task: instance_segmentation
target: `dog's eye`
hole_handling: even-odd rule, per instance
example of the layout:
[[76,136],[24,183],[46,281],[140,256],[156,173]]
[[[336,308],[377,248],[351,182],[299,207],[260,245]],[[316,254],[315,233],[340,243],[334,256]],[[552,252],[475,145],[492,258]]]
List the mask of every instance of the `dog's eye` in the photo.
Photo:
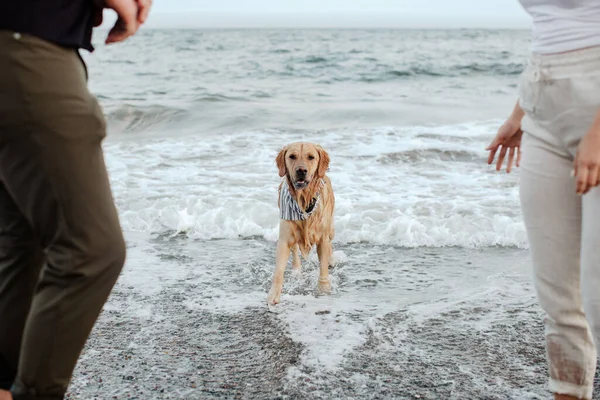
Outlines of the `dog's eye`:
[[309,155],[308,158],[309,160],[313,160],[316,158],[312,155]]
[[292,160],[295,160],[296,158],[296,156],[295,155],[291,155],[288,157]]

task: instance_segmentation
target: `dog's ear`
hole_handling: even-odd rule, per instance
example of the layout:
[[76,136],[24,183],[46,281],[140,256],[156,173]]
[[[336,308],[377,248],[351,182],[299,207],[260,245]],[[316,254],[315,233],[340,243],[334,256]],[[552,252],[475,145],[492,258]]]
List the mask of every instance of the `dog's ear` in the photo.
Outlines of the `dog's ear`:
[[278,168],[279,172],[279,176],[282,177],[286,175],[286,169],[285,158],[287,151],[287,146],[283,148],[282,148],[278,154],[276,158],[276,164]]
[[321,146],[317,146],[317,148],[319,155],[319,163],[317,171],[317,175],[319,178],[323,178],[328,170],[329,168],[330,158],[328,153]]

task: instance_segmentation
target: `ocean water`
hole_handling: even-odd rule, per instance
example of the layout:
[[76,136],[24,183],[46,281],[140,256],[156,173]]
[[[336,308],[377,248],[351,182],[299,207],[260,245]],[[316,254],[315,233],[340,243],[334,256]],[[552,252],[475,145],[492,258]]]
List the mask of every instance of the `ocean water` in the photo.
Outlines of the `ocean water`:
[[[516,101],[516,83],[528,57],[528,31],[462,30],[146,30],[122,46],[103,46],[101,34],[96,36],[97,52],[84,55],[90,71],[90,86],[105,109],[110,134],[104,146],[115,197],[130,249],[128,263],[81,358],[71,389],[71,398],[202,399],[206,398],[281,399],[546,399],[542,317],[531,285],[527,245],[518,202],[518,171],[508,175],[487,166],[485,148]],[[305,262],[301,276],[287,275],[281,304],[269,310],[265,303],[274,264],[278,223],[276,154],[282,146],[297,139],[320,143],[331,155],[330,173],[336,195],[333,288],[332,296],[316,295],[317,263],[314,254]]]
[[527,246],[518,208],[516,185],[518,175],[497,174],[484,163],[486,145],[516,100],[516,81],[527,56],[527,33],[507,31],[238,31],[147,31],[122,46],[100,48],[88,58],[92,88],[105,107],[111,136],[105,147],[125,230],[148,232],[185,231],[191,238],[208,239],[258,237],[273,241],[277,232],[276,190],[279,180],[273,162],[279,148],[293,140],[318,141],[329,151],[332,160],[330,174],[337,194],[336,226],[340,243],[362,242],[410,247],[433,246]]

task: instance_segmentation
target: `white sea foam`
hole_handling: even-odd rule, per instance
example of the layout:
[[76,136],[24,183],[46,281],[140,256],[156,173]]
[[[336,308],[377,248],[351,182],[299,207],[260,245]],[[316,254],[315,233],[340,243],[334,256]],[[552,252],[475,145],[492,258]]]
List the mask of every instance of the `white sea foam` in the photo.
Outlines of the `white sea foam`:
[[499,121],[434,127],[384,128],[360,131],[348,130],[306,133],[273,131],[244,132],[225,136],[183,136],[172,139],[157,139],[136,143],[125,141],[106,144],[107,157],[124,228],[131,231],[154,232],[169,230],[187,233],[190,237],[206,239],[259,236],[271,241],[277,237],[278,216],[276,196],[279,180],[274,162],[277,151],[285,144],[298,139],[320,142],[330,153],[332,161],[329,174],[333,182],[337,201],[335,215],[336,239],[339,243],[362,242],[409,247],[432,246],[509,246],[526,247],[526,239],[519,208],[517,187],[518,174],[496,173],[486,162],[485,147]]

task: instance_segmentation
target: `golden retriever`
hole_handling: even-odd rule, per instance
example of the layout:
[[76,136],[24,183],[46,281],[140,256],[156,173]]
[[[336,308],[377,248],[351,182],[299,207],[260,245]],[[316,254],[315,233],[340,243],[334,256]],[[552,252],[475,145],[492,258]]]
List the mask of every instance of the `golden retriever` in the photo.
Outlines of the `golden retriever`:
[[301,265],[299,252],[306,259],[315,244],[320,265],[319,290],[323,293],[329,293],[331,289],[329,278],[329,269],[332,252],[331,242],[334,236],[333,216],[335,204],[335,198],[330,180],[326,175],[330,161],[328,153],[319,145],[303,142],[296,142],[288,145],[281,150],[276,158],[276,162],[282,182],[279,187],[279,196],[278,205],[280,212],[279,238],[277,243],[276,264],[271,288],[268,295],[268,304],[274,305],[280,302],[284,278],[284,272],[291,252],[293,252],[292,266],[295,271],[300,271]]

